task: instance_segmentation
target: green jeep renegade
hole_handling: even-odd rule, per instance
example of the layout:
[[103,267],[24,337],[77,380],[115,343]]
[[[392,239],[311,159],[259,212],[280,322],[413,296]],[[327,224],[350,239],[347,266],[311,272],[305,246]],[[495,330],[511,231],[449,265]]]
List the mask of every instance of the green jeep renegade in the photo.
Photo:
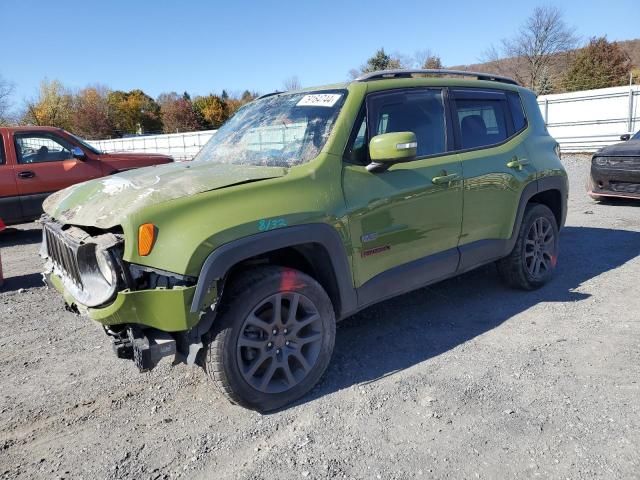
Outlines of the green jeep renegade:
[[279,408],[310,391],[328,366],[334,346],[336,322],[372,304],[495,261],[506,283],[526,290],[540,287],[552,277],[557,263],[559,229],[564,225],[568,191],[566,174],[557,155],[557,143],[548,134],[533,93],[509,79],[487,74],[438,70],[371,72],[349,83],[264,96],[240,109],[210,140],[192,162],[156,166],[83,183],[51,195],[45,203],[42,251],[47,281],[63,295],[68,306],[103,325],[119,357],[133,359],[140,370],[150,370],[162,357],[173,356],[189,364],[200,364],[232,402],[263,411]]

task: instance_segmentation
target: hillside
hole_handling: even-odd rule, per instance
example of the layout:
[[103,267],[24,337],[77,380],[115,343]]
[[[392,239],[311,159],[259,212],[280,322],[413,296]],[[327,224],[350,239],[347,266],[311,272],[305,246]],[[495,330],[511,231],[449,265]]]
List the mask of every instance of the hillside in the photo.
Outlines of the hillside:
[[[448,67],[454,69],[496,73],[511,76],[517,79],[517,66],[519,62],[519,58],[507,58],[494,62],[488,62],[464,65],[460,65]],[[559,85],[571,61],[581,49],[575,49],[562,54],[556,55],[553,59],[549,71],[549,76],[552,84]],[[640,69],[640,39],[620,41],[617,43],[626,51],[630,58],[634,69]],[[553,90],[557,92],[562,91],[559,87]],[[640,83],[640,78],[637,78],[634,83]]]

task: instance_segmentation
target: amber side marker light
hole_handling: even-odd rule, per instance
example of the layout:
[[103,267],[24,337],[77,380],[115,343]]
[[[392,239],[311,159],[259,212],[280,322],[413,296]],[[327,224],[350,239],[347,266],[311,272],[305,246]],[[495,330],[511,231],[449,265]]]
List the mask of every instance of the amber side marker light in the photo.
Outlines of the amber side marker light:
[[154,245],[156,237],[157,232],[157,228],[152,223],[146,223],[139,226],[138,235],[138,254],[141,256],[145,256],[149,255]]

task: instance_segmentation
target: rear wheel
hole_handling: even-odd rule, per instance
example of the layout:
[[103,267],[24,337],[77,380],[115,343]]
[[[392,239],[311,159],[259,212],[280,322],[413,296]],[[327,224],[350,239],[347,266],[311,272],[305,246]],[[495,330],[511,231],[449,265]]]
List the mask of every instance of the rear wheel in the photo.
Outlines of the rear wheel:
[[308,392],[319,380],[329,363],[335,342],[335,316],[331,302],[322,287],[312,278],[300,271],[275,267],[267,267],[246,272],[238,281],[231,285],[214,322],[212,338],[205,355],[205,369],[225,396],[234,403],[250,408],[265,411],[277,409],[293,401]]
[[555,217],[547,206],[540,204],[531,204],[527,206],[515,245],[510,255],[497,262],[499,272],[506,283],[514,287],[529,290],[539,288],[552,278],[556,268],[559,249],[558,229]]

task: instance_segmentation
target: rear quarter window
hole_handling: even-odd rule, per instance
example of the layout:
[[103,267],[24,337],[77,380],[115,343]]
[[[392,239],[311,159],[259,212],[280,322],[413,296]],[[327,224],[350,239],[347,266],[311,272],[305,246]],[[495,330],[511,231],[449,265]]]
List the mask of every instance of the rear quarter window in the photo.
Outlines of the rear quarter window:
[[512,117],[514,126],[514,129],[516,133],[526,128],[527,122],[525,114],[523,108],[522,102],[518,93],[514,92],[507,92],[507,98],[511,112]]

